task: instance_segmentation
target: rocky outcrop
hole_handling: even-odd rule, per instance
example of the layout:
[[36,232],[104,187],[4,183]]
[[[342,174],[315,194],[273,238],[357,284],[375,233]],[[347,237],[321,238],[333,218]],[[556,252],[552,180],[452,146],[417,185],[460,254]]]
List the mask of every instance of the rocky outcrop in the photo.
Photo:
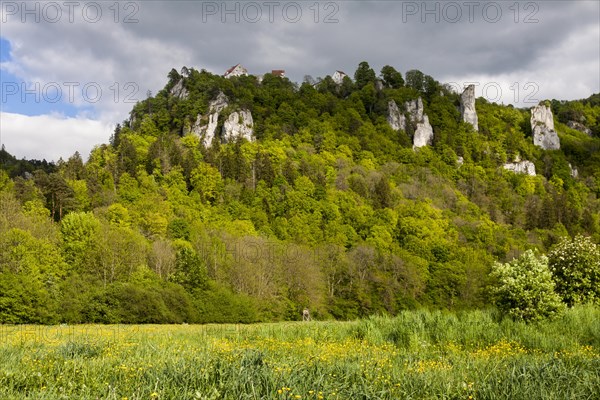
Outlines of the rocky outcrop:
[[515,173],[526,174],[532,176],[536,176],[536,172],[535,165],[530,161],[525,160],[523,161],[518,161],[518,160],[512,163],[507,163],[503,165],[504,169],[511,171]]
[[433,144],[433,135],[434,137],[433,129],[429,122],[428,116],[424,114],[422,122],[417,123],[417,127],[414,134],[413,141],[413,149]]
[[570,173],[571,177],[576,178],[578,177],[578,170],[575,166],[574,168],[569,162]]
[[170,91],[170,94],[175,97],[182,99],[186,99],[188,96],[188,90],[185,88],[184,83],[184,79],[180,79]]
[[391,99],[388,104],[388,116],[387,120],[390,126],[394,130],[406,130],[406,119],[403,113],[399,109],[395,101]]
[[574,121],[568,121],[566,125],[571,128],[579,131],[584,133],[589,136],[592,136],[592,130],[587,127],[581,123]]
[[531,125],[533,136],[534,145],[538,146],[545,150],[556,150],[560,149],[560,141],[554,127],[553,115],[551,109],[542,104],[531,108]]
[[406,102],[405,105],[406,111],[409,113],[411,122],[414,124],[423,121],[424,117],[424,111],[423,102],[420,96],[418,99]]
[[216,98],[209,103],[209,108],[208,121],[206,118],[199,114],[192,128],[192,132],[202,138],[202,142],[206,147],[210,146],[217,132],[219,115],[221,111],[228,106],[228,97],[220,91]]
[[[191,132],[201,137],[203,143],[206,147],[210,146],[218,131],[220,113],[229,105],[227,96],[220,91],[216,98],[209,103],[209,111],[208,116],[198,115],[196,120],[191,129]],[[253,139],[253,119],[250,110],[243,109],[243,110],[232,112],[224,122],[221,133],[222,138],[225,142],[232,141],[239,137],[252,141]]]
[[478,131],[478,117],[476,112],[475,103],[475,85],[468,85],[465,89],[461,95],[460,100],[460,107],[461,117],[463,121],[472,125],[475,131]]
[[405,103],[405,106],[412,124],[416,124],[416,126],[413,138],[413,149],[422,147],[428,145],[432,145],[433,141],[433,129],[429,122],[428,116],[424,114],[424,109],[422,100],[420,97],[416,100],[410,101]]
[[233,141],[239,137],[252,141],[253,139],[253,120],[251,112],[248,110],[241,110],[230,114],[223,127],[223,138],[226,142]]
[[[419,97],[418,99],[410,101],[404,103],[404,107],[409,117],[408,119],[414,128],[413,148],[417,148],[433,144],[433,129],[429,122],[428,116],[424,114],[424,109],[422,99]],[[400,111],[398,105],[391,99],[388,104],[388,115],[387,120],[391,128],[395,130],[402,130],[406,131],[408,121],[404,113]]]

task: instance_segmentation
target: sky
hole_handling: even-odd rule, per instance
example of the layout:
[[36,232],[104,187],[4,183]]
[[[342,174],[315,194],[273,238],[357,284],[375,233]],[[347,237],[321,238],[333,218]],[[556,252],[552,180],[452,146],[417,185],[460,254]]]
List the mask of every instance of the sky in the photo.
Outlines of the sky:
[[300,83],[307,74],[317,79],[341,70],[352,76],[360,61],[367,61],[378,73],[384,65],[391,65],[401,72],[417,69],[458,90],[471,83],[476,84],[476,95],[498,103],[530,107],[545,99],[571,100],[585,98],[600,91],[600,2],[583,0],[552,1],[278,1],[6,1],[0,2],[0,143],[16,157],[52,160],[66,159],[78,150],[85,159],[94,146],[108,142],[115,125],[126,119],[135,102],[146,98],[148,90],[154,94],[166,85],[168,71],[186,66],[221,74],[239,62],[253,75],[283,68],[291,80]]

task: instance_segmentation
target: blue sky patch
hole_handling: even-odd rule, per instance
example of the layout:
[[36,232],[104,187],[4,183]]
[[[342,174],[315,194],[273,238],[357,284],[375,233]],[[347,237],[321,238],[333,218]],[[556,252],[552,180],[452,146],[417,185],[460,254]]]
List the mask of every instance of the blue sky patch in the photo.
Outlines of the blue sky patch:
[[[74,117],[83,111],[93,112],[93,107],[89,106],[83,107],[76,107],[70,99],[70,92],[81,91],[81,88],[71,88],[62,84],[57,83],[39,82],[26,82],[21,78],[10,73],[3,69],[0,72],[0,102],[2,111],[5,112],[34,116],[55,113],[64,115],[70,117]],[[0,37],[0,62],[5,62],[11,60],[10,52],[11,46],[9,41]]]

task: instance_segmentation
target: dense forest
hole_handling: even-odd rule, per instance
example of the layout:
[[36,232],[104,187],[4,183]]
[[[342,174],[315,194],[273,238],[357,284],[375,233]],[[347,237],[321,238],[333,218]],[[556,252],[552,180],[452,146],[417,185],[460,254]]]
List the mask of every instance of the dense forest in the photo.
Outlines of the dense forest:
[[[351,319],[374,314],[394,314],[406,308],[459,309],[487,307],[494,261],[507,262],[533,248],[545,253],[564,236],[586,235],[600,242],[600,93],[579,101],[546,101],[553,111],[562,149],[545,151],[533,144],[529,110],[491,103],[480,97],[476,102],[480,131],[460,119],[459,94],[417,69],[402,74],[388,65],[378,74],[363,61],[352,77],[336,83],[330,76],[317,80],[307,76],[301,85],[276,75],[224,77],[190,68],[169,72],[166,87],[133,107],[130,118],[117,126],[109,143],[97,146],[85,161],[79,153],[55,163],[14,159],[4,147],[0,154],[0,323],[138,323],[249,322],[299,319],[304,306],[318,319]],[[210,114],[210,103],[222,93],[230,100],[215,122],[221,128],[228,112],[244,109],[252,112],[254,140],[226,140],[218,134],[208,145],[193,130],[198,117]],[[387,120],[389,100],[402,104],[420,97],[434,131],[433,145],[412,149],[412,128],[393,130]],[[502,166],[517,159],[533,161],[536,176],[508,171]]]

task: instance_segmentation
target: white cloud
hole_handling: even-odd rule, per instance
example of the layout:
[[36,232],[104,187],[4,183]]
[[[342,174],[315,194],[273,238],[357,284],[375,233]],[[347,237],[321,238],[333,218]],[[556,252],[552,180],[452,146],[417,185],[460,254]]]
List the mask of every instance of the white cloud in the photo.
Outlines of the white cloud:
[[0,140],[8,152],[18,158],[30,158],[45,159],[49,161],[55,161],[62,157],[65,160],[77,151],[86,159],[95,144],[106,143],[113,131],[113,127],[100,121],[82,118],[68,118],[58,115],[29,116],[2,112],[0,116]]

